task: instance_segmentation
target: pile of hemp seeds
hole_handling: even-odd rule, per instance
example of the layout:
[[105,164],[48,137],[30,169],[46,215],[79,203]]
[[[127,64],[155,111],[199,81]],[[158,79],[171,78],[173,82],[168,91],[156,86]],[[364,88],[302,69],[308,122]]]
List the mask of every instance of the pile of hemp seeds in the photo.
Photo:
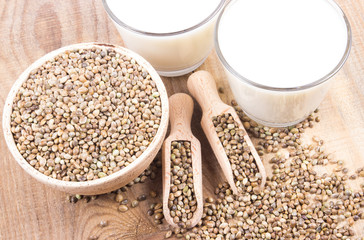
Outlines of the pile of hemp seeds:
[[160,97],[155,83],[147,71],[133,59],[121,54],[110,48],[94,47],[63,52],[31,72],[28,78],[20,88],[13,102],[13,110],[11,116],[11,129],[17,148],[26,161],[33,167],[40,172],[55,179],[66,181],[89,181],[107,176],[127,166],[142,154],[152,141],[158,130],[162,114]]
[[190,221],[193,217],[193,215],[197,208],[197,202],[194,190],[193,173],[191,145],[189,141],[171,141],[171,168],[170,191],[168,201],[168,207],[170,210],[170,214],[172,218],[174,223],[181,228],[185,228],[190,225]]
[[244,131],[240,129],[237,122],[233,118],[231,114],[227,113],[219,116],[213,117],[212,120],[219,139],[221,143],[224,148],[227,158],[228,157],[233,174],[235,185],[239,193],[251,193],[254,191],[259,191],[260,186],[262,179],[262,177],[248,146],[244,138]]
[[[350,176],[343,160],[336,160],[333,155],[325,152],[324,141],[315,136],[310,144],[303,143],[302,138],[305,129],[314,127],[315,123],[321,122],[317,110],[304,121],[291,127],[283,128],[271,128],[262,126],[249,119],[233,100],[232,104],[253,141],[259,154],[269,159],[269,166],[273,171],[268,175],[265,189],[258,192],[256,188],[252,187],[252,191],[248,191],[238,196],[233,194],[227,182],[219,184],[216,188],[214,197],[210,196],[205,199],[203,216],[201,221],[191,229],[181,227],[169,230],[165,234],[165,238],[175,237],[188,240],[195,239],[213,239],[217,240],[228,239],[338,239],[364,240],[364,237],[356,237],[352,228],[355,223],[364,219],[364,181],[361,185],[361,190],[353,191],[346,185],[347,181],[358,179],[364,179],[364,167],[359,168]],[[149,195],[154,201],[147,212],[148,215],[153,217],[156,224],[162,224],[163,216],[161,198],[152,190]],[[315,168],[330,165],[334,170],[330,173],[319,174]],[[154,173],[160,170],[161,165],[160,156],[151,165]],[[236,123],[233,123],[234,127],[222,124],[223,129],[235,129]],[[117,197],[120,192],[126,191],[125,186],[115,192]],[[230,116],[222,116],[228,120]],[[127,185],[131,187],[133,182]]]

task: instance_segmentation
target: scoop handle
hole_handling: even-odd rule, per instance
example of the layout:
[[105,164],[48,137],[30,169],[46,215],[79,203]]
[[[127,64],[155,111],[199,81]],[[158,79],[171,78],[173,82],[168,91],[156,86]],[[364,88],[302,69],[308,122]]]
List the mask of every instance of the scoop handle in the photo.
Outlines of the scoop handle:
[[213,107],[222,103],[218,93],[215,81],[210,73],[203,70],[201,70],[194,73],[188,78],[187,85],[188,89],[191,94],[198,102],[201,107],[203,112],[206,112]]
[[193,111],[193,100],[188,94],[182,93],[178,93],[173,95],[169,98],[170,113],[170,117],[171,131],[170,135],[175,134],[180,134],[182,135],[186,133],[190,133],[191,131],[191,122]]

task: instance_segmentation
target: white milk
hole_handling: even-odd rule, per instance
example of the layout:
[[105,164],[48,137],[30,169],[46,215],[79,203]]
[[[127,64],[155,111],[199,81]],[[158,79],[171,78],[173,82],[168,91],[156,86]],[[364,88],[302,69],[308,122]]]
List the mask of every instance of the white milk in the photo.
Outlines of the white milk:
[[229,82],[237,102],[249,116],[258,122],[273,126],[285,126],[299,122],[309,115],[321,102],[328,89],[330,80],[317,85],[320,79],[328,78],[328,74],[332,75],[338,71],[348,55],[350,43],[347,24],[339,7],[332,0],[238,0],[230,2],[224,11],[217,27],[217,52],[225,67]]
[[218,13],[222,8],[225,0],[104,0],[104,4],[106,9],[116,25],[124,41],[126,47],[138,53],[148,60],[161,75],[168,76],[174,76],[186,74],[201,65],[208,55],[213,46],[213,36],[214,26]]

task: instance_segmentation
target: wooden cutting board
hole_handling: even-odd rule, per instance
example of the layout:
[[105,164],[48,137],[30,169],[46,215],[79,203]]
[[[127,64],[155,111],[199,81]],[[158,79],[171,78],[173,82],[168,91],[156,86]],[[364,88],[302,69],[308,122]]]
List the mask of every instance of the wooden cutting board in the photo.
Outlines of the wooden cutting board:
[[[117,212],[117,203],[111,199],[111,194],[87,203],[83,199],[76,204],[71,204],[66,200],[67,194],[43,186],[24,173],[11,156],[4,141],[2,129],[0,129],[0,239],[87,239],[92,235],[97,235],[101,239],[162,239],[168,226],[166,224],[157,226],[146,213],[152,200],[141,202],[139,206],[125,213]],[[12,1],[1,0],[0,5],[0,77],[0,115],[2,116],[4,101],[14,81],[28,65],[49,51],[73,43],[98,41],[124,45],[113,24],[109,19],[102,6],[101,0],[28,1],[24,0]],[[343,159],[351,172],[360,167],[364,167],[364,0],[353,1],[337,0],[346,13],[351,24],[353,33],[353,44],[350,57],[320,107],[321,122],[304,135],[309,138],[316,134],[326,141],[327,152],[333,152],[338,159]],[[202,146],[204,195],[213,196],[214,187],[223,180],[220,168],[200,127],[201,110],[196,103],[192,121],[193,134],[200,140]],[[229,104],[232,96],[221,66],[217,60],[216,54],[212,52],[205,63],[199,69],[210,71],[217,81],[217,86],[223,90],[220,97]],[[162,188],[161,176],[159,174],[156,180],[136,185],[126,192],[128,199],[132,200],[143,193],[147,193],[152,189],[161,194]],[[173,78],[163,78],[169,95],[179,92],[187,92],[186,82],[189,75]],[[359,221],[355,227],[358,236],[364,237],[364,221]],[[99,227],[100,220],[107,220],[109,224],[104,228]],[[352,183],[353,188],[358,188],[359,182]]]

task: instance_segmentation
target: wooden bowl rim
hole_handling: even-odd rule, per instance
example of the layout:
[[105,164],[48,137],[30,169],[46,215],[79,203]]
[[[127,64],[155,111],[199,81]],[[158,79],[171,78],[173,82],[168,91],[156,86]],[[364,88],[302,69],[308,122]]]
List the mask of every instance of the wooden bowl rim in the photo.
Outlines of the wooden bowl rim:
[[[14,83],[5,101],[3,116],[3,128],[5,140],[11,153],[19,165],[30,175],[42,183],[51,185],[55,187],[62,187],[65,191],[69,190],[71,191],[80,188],[95,186],[99,186],[116,181],[117,179],[121,178],[129,172],[136,170],[138,165],[143,162],[148,160],[149,154],[157,147],[162,144],[168,127],[169,111],[168,95],[162,80],[151,64],[138,54],[126,48],[117,45],[93,42],[88,43],[81,43],[65,46],[50,52],[40,58],[34,62],[25,70],[23,72]],[[55,179],[45,175],[34,168],[22,157],[16,146],[10,127],[13,100],[22,84],[27,80],[31,71],[39,67],[47,61],[68,50],[89,49],[95,47],[105,49],[112,48],[120,53],[135,59],[138,64],[146,69],[155,83],[160,94],[162,115],[160,125],[152,141],[141,155],[130,164],[124,168],[112,174],[105,177],[89,181],[79,182],[66,181]]]

